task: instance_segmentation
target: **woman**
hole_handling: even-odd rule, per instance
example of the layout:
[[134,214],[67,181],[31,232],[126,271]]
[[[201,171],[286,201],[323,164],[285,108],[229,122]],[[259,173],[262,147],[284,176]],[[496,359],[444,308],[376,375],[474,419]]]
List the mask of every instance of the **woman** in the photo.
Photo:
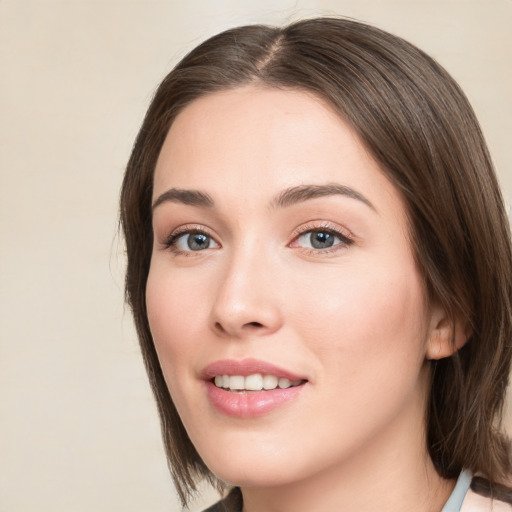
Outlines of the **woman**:
[[201,476],[224,489],[226,483],[236,488],[211,510],[239,511],[364,510],[398,511],[509,510],[506,483],[511,470],[508,442],[499,428],[510,363],[512,272],[508,223],[488,152],[471,107],[451,77],[433,60],[407,42],[375,28],[351,20],[322,18],[299,22],[283,28],[251,26],[230,30],[210,39],[186,56],[161,84],[148,111],[129,162],[122,189],[121,213],[128,254],[126,289],[162,421],[163,435],[172,474],[184,503]]

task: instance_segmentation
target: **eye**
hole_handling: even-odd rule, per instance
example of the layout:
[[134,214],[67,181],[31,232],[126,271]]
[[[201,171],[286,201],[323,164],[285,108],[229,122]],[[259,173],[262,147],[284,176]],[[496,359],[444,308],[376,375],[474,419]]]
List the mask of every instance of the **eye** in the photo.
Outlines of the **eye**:
[[327,231],[310,231],[298,237],[297,241],[299,246],[317,249],[326,249],[330,248],[336,244],[340,243],[342,241],[335,235]]
[[179,232],[170,236],[165,245],[175,253],[198,252],[212,248],[218,248],[219,244],[209,235],[203,232],[195,230],[193,231]]
[[352,238],[338,230],[331,227],[327,228],[323,227],[312,228],[314,227],[305,226],[300,229],[298,234],[289,247],[297,247],[306,249],[313,253],[326,253],[345,248],[351,245],[353,242]]

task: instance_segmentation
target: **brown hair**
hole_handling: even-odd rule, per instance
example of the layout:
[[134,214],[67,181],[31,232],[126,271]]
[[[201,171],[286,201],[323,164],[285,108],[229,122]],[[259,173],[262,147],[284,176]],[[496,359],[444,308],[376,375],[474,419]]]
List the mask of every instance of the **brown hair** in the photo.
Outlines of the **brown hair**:
[[512,263],[509,227],[494,171],[478,122],[464,94],[445,70],[430,57],[404,40],[373,27],[349,19],[319,18],[297,22],[285,27],[248,26],[229,30],[207,40],[184,58],[159,86],[140,130],[125,174],[121,196],[121,220],[127,247],[126,297],[132,308],[146,366],[157,401],[169,464],[181,497],[184,501],[200,475],[215,481],[186,434],[165,384],[148,326],[145,292],[152,250],[151,205],[153,174],[162,144],[176,115],[197,97],[254,82],[277,88],[296,88],[309,91],[324,99],[350,124],[405,200],[415,255],[430,297],[442,303],[453,322],[458,318],[471,327],[471,338],[454,356],[432,362],[432,381],[427,417],[428,449],[440,476],[456,478],[463,467],[482,474],[493,483],[508,476],[511,468],[508,443],[500,429],[511,355],[511,335]]

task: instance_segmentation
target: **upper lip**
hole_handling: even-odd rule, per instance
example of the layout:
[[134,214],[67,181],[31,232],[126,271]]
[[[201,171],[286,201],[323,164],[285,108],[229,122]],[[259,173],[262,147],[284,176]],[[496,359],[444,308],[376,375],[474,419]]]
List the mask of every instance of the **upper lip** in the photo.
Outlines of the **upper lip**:
[[250,358],[239,360],[234,360],[228,359],[215,361],[204,368],[201,373],[201,377],[205,380],[209,380],[219,375],[229,375],[248,376],[254,374],[272,375],[289,379],[290,381],[307,380],[304,376],[297,374],[286,369],[265,361]]

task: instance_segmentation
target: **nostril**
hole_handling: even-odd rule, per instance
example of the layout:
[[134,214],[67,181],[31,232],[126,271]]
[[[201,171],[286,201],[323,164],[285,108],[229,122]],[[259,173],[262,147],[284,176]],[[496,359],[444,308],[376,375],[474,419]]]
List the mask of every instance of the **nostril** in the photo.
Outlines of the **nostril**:
[[225,332],[225,330],[223,326],[219,322],[215,322],[215,328],[216,330],[221,332]]
[[262,324],[258,322],[250,322],[246,324],[247,327],[251,327],[258,328],[263,327],[263,324]]
[[[249,322],[242,325],[242,330],[246,330],[259,329],[264,327],[263,323],[258,322],[254,321],[253,322]],[[215,322],[215,323],[214,327],[217,332],[222,333],[227,333],[228,331],[222,324],[221,322]]]

